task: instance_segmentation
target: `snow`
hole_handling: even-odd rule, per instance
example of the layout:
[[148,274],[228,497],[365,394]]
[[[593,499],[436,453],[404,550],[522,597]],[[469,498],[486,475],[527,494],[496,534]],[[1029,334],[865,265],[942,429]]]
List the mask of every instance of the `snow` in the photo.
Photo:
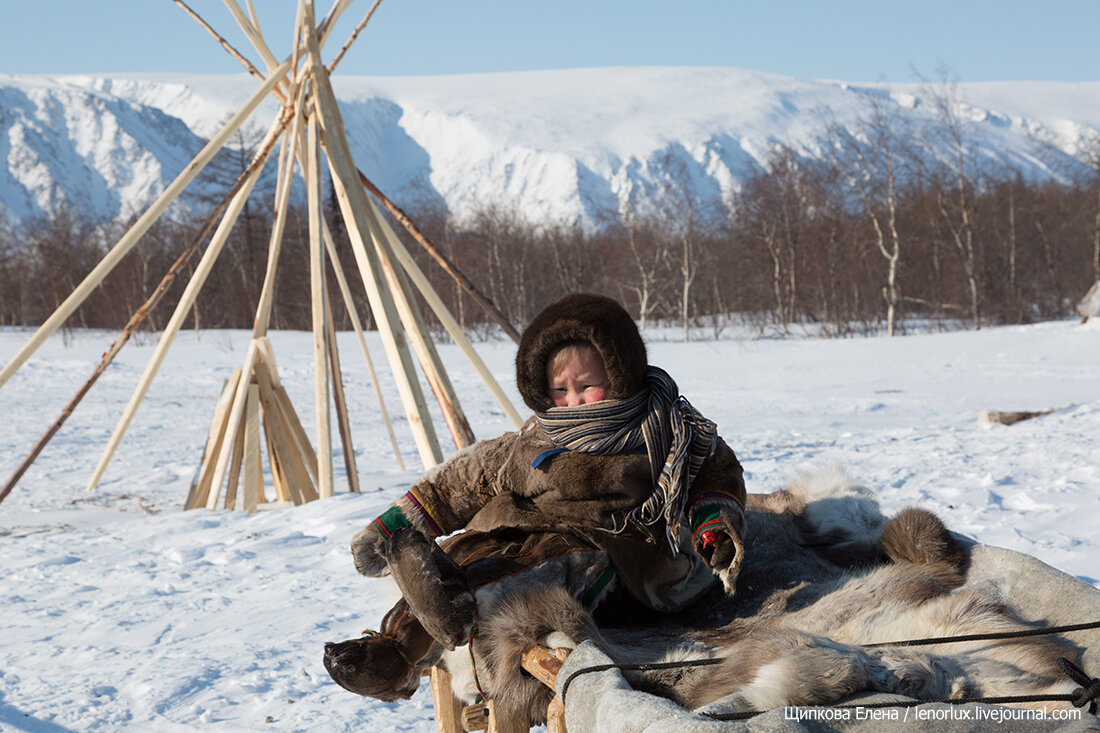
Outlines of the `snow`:
[[[737,68],[707,67],[609,67],[599,68],[414,77],[333,76],[355,162],[388,196],[407,208],[423,200],[443,204],[462,223],[487,206],[516,211],[532,221],[590,225],[640,202],[640,191],[651,196],[690,181],[693,191],[709,200],[736,192],[744,178],[761,168],[776,143],[816,156],[827,110],[843,126],[865,113],[869,95],[883,100],[887,109],[925,120],[933,116],[926,91],[914,83],[888,86],[797,78]],[[0,126],[0,154],[8,174],[0,173],[0,213],[18,220],[55,212],[65,203],[91,216],[111,218],[142,209],[183,169],[201,138],[210,138],[255,90],[258,82],[244,73],[229,75],[137,74],[102,77],[83,75],[33,76],[0,75],[0,106],[13,112]],[[1100,132],[1100,82],[1006,82],[959,85],[959,97],[970,105],[971,133],[990,161],[1016,165],[1025,175],[1045,180],[1082,166],[1072,159]],[[249,120],[254,129],[266,130],[276,110],[270,99]]]
[[[332,683],[320,662],[323,643],[352,637],[377,624],[396,596],[389,582],[358,577],[347,549],[351,536],[405,491],[420,470],[398,471],[353,333],[340,334],[362,492],[250,515],[231,511],[181,511],[223,380],[244,361],[247,332],[181,334],[100,486],[88,493],[84,486],[154,346],[149,337],[128,346],[0,507],[0,618],[0,731],[158,731],[435,730],[426,683],[411,701],[389,704],[358,697]],[[751,492],[778,490],[789,473],[808,462],[839,461],[876,494],[888,515],[910,504],[931,509],[955,530],[983,542],[1026,552],[1099,587],[1100,435],[1100,326],[1061,321],[1015,327],[862,339],[762,338],[727,328],[721,340],[678,341],[675,330],[647,332],[651,362],[667,368],[693,403],[714,420],[745,466]],[[7,477],[90,372],[115,334],[79,332],[51,338],[0,391],[0,479]],[[491,437],[511,427],[456,346],[439,346],[477,436]],[[305,332],[272,333],[279,373],[308,430],[312,424],[311,337]],[[510,341],[477,344],[479,352],[517,406]],[[1011,426],[977,424],[980,409],[1034,410],[1065,405],[1067,409]],[[0,362],[7,362],[31,334],[0,329]],[[418,463],[406,422],[395,424],[407,464]],[[392,414],[399,411],[392,379],[383,368],[381,377]],[[339,486],[346,486],[342,457],[334,461]],[[383,353],[375,333],[369,335],[373,354]]]

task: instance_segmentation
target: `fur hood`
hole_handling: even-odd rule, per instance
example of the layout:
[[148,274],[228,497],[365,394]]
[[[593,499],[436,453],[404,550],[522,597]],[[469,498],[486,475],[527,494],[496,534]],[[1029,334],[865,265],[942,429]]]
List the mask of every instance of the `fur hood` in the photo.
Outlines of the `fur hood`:
[[647,361],[646,348],[634,321],[622,306],[610,298],[593,294],[579,293],[569,295],[548,306],[533,319],[523,334],[516,359],[517,385],[525,404],[535,412],[544,412],[554,405],[547,395],[546,365],[552,352],[565,343],[579,341],[590,343],[601,355],[610,384],[606,399],[622,399],[632,396],[643,387]]

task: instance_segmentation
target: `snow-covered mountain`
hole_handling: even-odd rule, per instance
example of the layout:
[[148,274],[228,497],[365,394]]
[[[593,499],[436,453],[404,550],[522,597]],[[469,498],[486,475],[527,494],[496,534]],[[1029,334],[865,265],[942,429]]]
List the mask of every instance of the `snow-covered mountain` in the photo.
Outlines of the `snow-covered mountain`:
[[[844,125],[865,112],[871,95],[904,114],[930,117],[931,108],[918,85],[876,86],[794,78],[732,68],[638,68],[634,67],[425,77],[337,77],[333,78],[357,165],[394,199],[408,206],[420,198],[442,202],[460,219],[487,205],[515,210],[531,220],[591,223],[670,186],[687,186],[705,199],[726,195],[763,163],[773,143],[786,143],[810,155],[817,153],[825,112]],[[246,76],[131,75],[118,77],[0,75],[0,147],[5,163],[0,175],[0,215],[15,220],[54,213],[64,206],[97,217],[124,216],[141,210],[181,171],[201,145],[254,90],[257,82]],[[988,159],[1010,163],[1031,177],[1065,175],[1086,140],[1100,133],[1100,83],[1017,82],[959,85],[970,132]],[[273,102],[262,106],[253,118],[256,129],[265,130],[275,110]],[[1053,144],[1040,154],[1037,138]]]

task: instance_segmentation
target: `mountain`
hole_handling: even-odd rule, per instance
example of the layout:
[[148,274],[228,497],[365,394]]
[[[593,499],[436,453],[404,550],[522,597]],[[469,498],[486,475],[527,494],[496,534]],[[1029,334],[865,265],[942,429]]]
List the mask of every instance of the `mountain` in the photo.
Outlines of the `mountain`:
[[[932,119],[933,107],[920,85],[885,85],[802,79],[731,68],[641,68],[634,67],[423,77],[333,77],[356,164],[397,202],[407,206],[423,200],[444,204],[460,220],[487,206],[514,210],[530,220],[590,224],[669,187],[686,187],[705,200],[726,196],[762,165],[774,143],[788,144],[805,155],[819,155],[825,115],[850,128],[874,98],[890,111],[920,119]],[[180,172],[203,143],[254,90],[257,82],[245,75],[0,76],[0,148],[6,164],[0,175],[0,215],[14,221],[53,214],[66,206],[89,216],[114,218],[140,211]],[[1089,139],[1100,134],[1100,83],[1007,82],[958,85],[962,117],[986,161],[1013,165],[1029,178],[1063,177],[1082,165],[1075,158]],[[262,133],[276,110],[273,101],[262,106],[250,124]]]

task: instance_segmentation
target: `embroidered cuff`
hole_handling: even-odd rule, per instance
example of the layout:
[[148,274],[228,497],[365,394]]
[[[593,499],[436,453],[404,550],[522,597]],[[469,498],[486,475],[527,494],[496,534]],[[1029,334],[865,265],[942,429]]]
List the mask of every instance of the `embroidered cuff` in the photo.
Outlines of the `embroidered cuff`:
[[437,537],[446,534],[440,524],[425,505],[418,499],[412,490],[406,493],[404,498],[417,510],[425,526],[426,532]]
[[730,532],[734,530],[723,515],[723,509],[739,515],[743,511],[741,502],[736,496],[723,492],[704,492],[694,499],[689,509],[690,515],[691,540],[693,545],[697,543],[701,534],[706,531],[715,531]]
[[402,528],[411,527],[411,524],[402,509],[397,506],[392,506],[381,515],[375,519],[372,523],[382,536],[387,540],[391,539],[392,534]]

